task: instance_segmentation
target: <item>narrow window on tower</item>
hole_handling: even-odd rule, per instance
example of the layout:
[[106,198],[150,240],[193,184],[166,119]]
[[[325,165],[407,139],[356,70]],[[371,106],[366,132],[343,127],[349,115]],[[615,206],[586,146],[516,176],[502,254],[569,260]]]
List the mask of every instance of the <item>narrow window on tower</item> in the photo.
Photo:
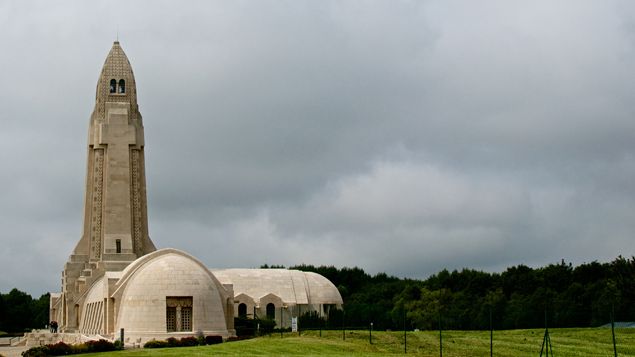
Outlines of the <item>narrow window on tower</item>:
[[117,83],[115,79],[111,79],[110,84],[110,93],[116,93],[116,87]]
[[121,253],[121,241],[122,240],[118,239],[115,241],[116,245],[116,253]]
[[119,81],[119,85],[118,90],[119,88],[119,93],[124,94],[125,92],[125,83],[124,79],[120,79]]

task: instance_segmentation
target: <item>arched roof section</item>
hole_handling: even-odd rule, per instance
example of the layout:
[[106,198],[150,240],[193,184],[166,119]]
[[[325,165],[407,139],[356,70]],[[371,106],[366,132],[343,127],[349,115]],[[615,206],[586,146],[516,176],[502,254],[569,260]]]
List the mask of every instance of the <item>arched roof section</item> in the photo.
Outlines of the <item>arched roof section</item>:
[[117,295],[127,283],[135,272],[141,268],[144,265],[153,260],[169,254],[179,255],[187,258],[193,261],[197,265],[206,271],[207,275],[218,285],[222,287],[223,283],[207,269],[205,265],[192,255],[180,250],[172,248],[164,248],[145,255],[137,259],[130,264],[122,271],[122,275],[119,281],[117,282],[115,291],[113,295]]
[[312,272],[304,272],[310,293],[312,304],[343,304],[343,301],[338,289],[330,280],[319,274]]
[[316,273],[284,269],[224,269],[211,271],[223,283],[232,284],[235,295],[244,294],[259,300],[270,294],[274,294],[287,304],[332,304],[341,305],[343,302],[340,294],[336,287],[326,278]]
[[85,294],[84,304],[95,302],[101,302],[104,298],[108,297],[108,292],[107,285],[104,284],[105,276],[102,277],[95,281],[90,288],[86,295]]

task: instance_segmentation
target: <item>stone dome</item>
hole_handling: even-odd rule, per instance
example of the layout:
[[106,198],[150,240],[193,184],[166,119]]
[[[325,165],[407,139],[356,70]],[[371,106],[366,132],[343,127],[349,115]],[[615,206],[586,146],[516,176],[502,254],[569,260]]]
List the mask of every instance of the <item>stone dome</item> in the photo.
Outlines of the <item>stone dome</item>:
[[[209,271],[200,261],[186,253],[175,249],[162,249],[139,258],[125,269],[116,287],[115,297],[120,296],[120,307],[117,313],[116,331],[124,327],[126,335],[136,338],[179,335],[193,335],[200,331],[207,335],[215,335],[228,336],[227,316],[233,316],[233,292],[227,290]],[[191,319],[183,330],[172,331],[166,320],[170,301],[186,301],[187,308],[191,309],[189,315]]]

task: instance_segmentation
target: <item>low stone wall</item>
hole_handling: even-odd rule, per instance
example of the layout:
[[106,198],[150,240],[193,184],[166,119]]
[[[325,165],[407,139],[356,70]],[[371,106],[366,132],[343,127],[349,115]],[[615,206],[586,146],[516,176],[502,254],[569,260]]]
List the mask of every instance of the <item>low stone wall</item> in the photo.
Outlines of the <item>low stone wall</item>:
[[36,331],[29,333],[27,333],[23,339],[26,347],[31,347],[50,344],[54,344],[59,342],[63,342],[70,345],[77,344],[91,340],[105,339],[110,340],[109,338],[102,336],[88,336],[77,333],[53,333],[45,331]]

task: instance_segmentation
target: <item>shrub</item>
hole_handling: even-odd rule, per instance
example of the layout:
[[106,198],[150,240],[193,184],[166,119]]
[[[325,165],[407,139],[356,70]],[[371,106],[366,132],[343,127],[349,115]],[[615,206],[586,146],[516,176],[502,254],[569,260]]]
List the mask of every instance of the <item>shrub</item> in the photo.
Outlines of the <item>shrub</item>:
[[48,347],[46,346],[37,346],[29,349],[20,354],[24,357],[44,357],[48,356]]
[[67,355],[72,353],[72,347],[69,345],[65,343],[60,341],[59,343],[46,345],[48,348],[48,355],[55,356]]
[[34,347],[21,353],[23,357],[33,357],[56,356],[78,354],[93,352],[102,352],[113,351],[117,348],[115,344],[103,339],[96,341],[87,341],[87,342],[75,345],[69,345],[63,342],[41,346]]
[[213,344],[220,343],[223,341],[221,336],[205,336],[207,337],[200,336],[196,337],[192,336],[187,336],[189,337],[184,337],[179,340],[174,337],[171,337],[164,341],[151,340],[145,343],[143,347],[146,348],[154,348],[177,347],[184,347],[201,345],[208,344]]
[[274,328],[273,331],[275,333],[286,332],[290,332],[292,331],[291,327],[288,327],[284,328]]
[[265,318],[266,319],[261,319],[256,322],[259,324],[260,332],[262,334],[264,334],[273,332],[276,325],[276,323],[273,319],[269,319]]
[[114,351],[115,347],[114,343],[108,341],[103,339],[101,339],[97,341],[89,341],[85,342],[86,346],[88,347],[88,351],[93,352],[99,352]]
[[320,315],[317,311],[307,311],[300,316],[298,320],[298,324],[304,328],[318,328],[326,325],[326,319]]
[[164,348],[169,347],[167,341],[162,341],[153,340],[146,342],[143,347],[146,348]]
[[234,327],[236,331],[236,336],[255,336],[257,331],[257,325],[260,320],[243,317],[235,317],[234,320]]
[[167,340],[167,343],[169,347],[180,347],[180,341],[173,337],[169,337]]
[[182,346],[186,347],[187,346],[197,346],[198,344],[198,339],[195,337],[191,336],[189,337],[184,337],[180,339],[179,345]]
[[81,354],[90,352],[88,346],[84,343],[80,343],[82,344],[71,345],[71,354]]
[[123,345],[121,341],[122,340],[115,340],[114,342],[114,346],[115,350],[122,350],[124,346]]
[[208,345],[218,344],[223,342],[222,336],[212,335],[210,335],[205,337],[205,343]]

